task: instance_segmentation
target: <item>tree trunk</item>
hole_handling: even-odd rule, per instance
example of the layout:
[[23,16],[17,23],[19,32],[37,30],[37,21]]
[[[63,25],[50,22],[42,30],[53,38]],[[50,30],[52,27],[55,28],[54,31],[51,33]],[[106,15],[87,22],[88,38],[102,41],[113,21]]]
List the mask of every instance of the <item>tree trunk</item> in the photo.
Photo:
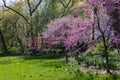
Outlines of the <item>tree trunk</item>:
[[66,59],[66,63],[70,62],[69,61],[69,57],[68,52],[69,51],[65,50]]
[[[30,31],[31,36],[30,34],[31,40],[31,47],[35,47],[35,43],[34,39],[35,39],[33,31],[34,30],[33,27],[32,14],[30,16],[30,25],[29,23]],[[36,49],[32,49],[31,51],[32,51],[31,55],[36,55]]]
[[106,72],[109,73],[110,73],[109,63],[109,59],[108,48],[106,42],[105,36],[103,32],[102,36],[104,48],[104,52],[106,61]]
[[8,54],[8,51],[5,40],[1,30],[0,28],[0,38],[2,45],[3,52],[6,54]]
[[79,66],[80,64],[80,58],[77,56],[79,56],[79,52],[78,51],[75,55],[75,59],[77,62]]
[[66,63],[70,62],[69,61],[68,57],[69,59],[69,57],[67,53],[66,54]]
[[106,64],[106,69],[107,73],[110,73],[109,62],[109,57],[108,52],[106,47],[104,51],[105,51]]
[[94,41],[95,37],[95,29],[93,24],[92,33],[92,41]]
[[17,35],[17,39],[20,45],[21,49],[21,53],[24,53],[24,48],[22,42],[18,36]]
[[106,72],[109,73],[110,73],[109,63],[109,59],[108,48],[105,34],[103,30],[101,28],[100,23],[100,19],[98,15],[98,8],[96,8],[98,7],[94,8],[94,13],[96,16],[97,21],[96,19],[97,23],[97,26],[100,32],[102,37],[102,41],[104,46],[104,51],[106,62]]

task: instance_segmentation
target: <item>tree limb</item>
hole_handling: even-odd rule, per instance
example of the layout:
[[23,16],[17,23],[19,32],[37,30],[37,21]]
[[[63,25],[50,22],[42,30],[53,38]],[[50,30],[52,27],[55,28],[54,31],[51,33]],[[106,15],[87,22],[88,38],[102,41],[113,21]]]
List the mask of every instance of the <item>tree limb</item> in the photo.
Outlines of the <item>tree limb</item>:
[[66,6],[63,2],[62,0],[59,0],[63,6],[65,9],[66,7]]
[[28,20],[24,15],[10,7],[6,5],[6,0],[2,0],[4,4],[5,7],[11,10],[19,15],[29,24],[30,24]]
[[34,10],[31,10],[31,14],[33,14],[40,4],[41,4],[42,0],[39,0],[38,4],[32,9]]
[[31,11],[32,7],[31,9],[30,1],[28,0],[27,1],[27,2],[29,9],[30,16],[32,16]]

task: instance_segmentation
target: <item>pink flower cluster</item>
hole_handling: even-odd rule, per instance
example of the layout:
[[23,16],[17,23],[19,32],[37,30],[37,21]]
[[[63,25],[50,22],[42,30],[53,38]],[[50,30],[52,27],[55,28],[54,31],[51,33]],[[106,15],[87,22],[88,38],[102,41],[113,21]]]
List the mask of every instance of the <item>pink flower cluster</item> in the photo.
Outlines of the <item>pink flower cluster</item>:
[[[83,20],[79,17],[74,17],[71,15],[61,18],[58,19],[53,21],[49,24],[47,29],[46,30],[43,34],[44,38],[48,38],[50,41],[53,40],[51,43],[57,43],[62,42],[66,48],[67,49],[71,48],[69,47],[73,47],[77,46],[77,43],[81,41],[85,42],[86,41],[90,41],[90,38],[88,38],[90,35],[89,36],[91,28],[92,25],[90,21],[85,21]],[[53,42],[56,41],[58,42]]]

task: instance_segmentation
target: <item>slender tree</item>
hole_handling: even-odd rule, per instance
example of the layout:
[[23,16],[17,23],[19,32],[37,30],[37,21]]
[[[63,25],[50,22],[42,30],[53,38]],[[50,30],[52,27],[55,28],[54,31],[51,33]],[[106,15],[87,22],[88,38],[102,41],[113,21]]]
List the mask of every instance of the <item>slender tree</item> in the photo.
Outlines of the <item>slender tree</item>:
[[[4,53],[7,54],[8,54],[8,50],[6,44],[4,36],[1,29],[1,25],[0,27],[0,40],[2,44],[2,48]],[[0,21],[2,21],[4,17],[4,12],[3,10],[3,15],[0,19]]]
[[[25,37],[29,38],[27,37],[31,37],[31,39],[33,40],[33,37],[34,39],[33,28],[33,23],[32,18],[34,13],[37,9],[38,7],[42,2],[42,0],[39,0],[37,4],[34,6],[32,6],[32,2],[29,0],[27,0],[28,10],[29,8],[28,13],[29,11],[29,16],[28,17],[30,18],[28,18],[25,16],[23,16],[25,15],[20,12],[16,10],[11,7],[10,7],[6,4],[6,0],[2,0],[4,4],[4,6],[8,9],[12,10],[14,12],[19,15],[28,23],[30,30],[27,31],[29,31],[27,36]],[[35,46],[34,41],[32,41],[32,42],[31,45],[32,46],[34,46],[34,44]],[[33,52],[34,52],[34,51],[33,50]]]

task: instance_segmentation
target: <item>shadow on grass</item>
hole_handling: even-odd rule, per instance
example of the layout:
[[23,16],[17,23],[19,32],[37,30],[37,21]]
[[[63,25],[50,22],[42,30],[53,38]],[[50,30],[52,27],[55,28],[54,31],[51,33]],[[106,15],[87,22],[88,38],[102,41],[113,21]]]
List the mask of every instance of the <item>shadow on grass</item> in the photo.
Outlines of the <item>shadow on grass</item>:
[[21,56],[21,54],[15,54],[11,53],[13,54],[9,53],[7,54],[1,53],[0,52],[0,57],[4,57],[13,56]]
[[59,59],[64,57],[66,55],[53,54],[45,54],[43,55],[42,53],[41,55],[31,56],[23,56],[24,59],[27,60],[40,59]]
[[0,61],[0,65],[4,65],[12,63],[9,59],[9,61],[7,60],[3,60],[5,61]]
[[64,54],[60,54],[52,53],[46,54],[38,53],[37,55],[33,55],[29,56],[31,55],[18,54],[0,54],[0,57],[4,57],[15,56],[20,56],[24,59],[27,60],[40,59],[59,59],[65,57],[65,55]]
[[[17,55],[8,55],[0,54],[0,59],[1,57],[0,62],[0,64],[3,65],[12,63],[17,62],[23,62],[27,60],[34,60],[39,59],[40,61],[44,60],[48,60],[52,59],[50,60],[55,59],[59,59],[64,57],[64,55],[56,54],[40,54],[33,56]],[[45,66],[50,66],[48,65],[52,64],[54,63],[47,64],[50,62],[47,62],[46,65],[42,65]],[[56,64],[55,65],[56,67]]]
[[56,69],[57,68],[61,68],[65,66],[66,64],[66,62],[64,61],[56,61],[52,60],[54,61],[48,60],[47,61],[43,61],[43,63],[40,63],[40,66],[44,67],[48,67]]

